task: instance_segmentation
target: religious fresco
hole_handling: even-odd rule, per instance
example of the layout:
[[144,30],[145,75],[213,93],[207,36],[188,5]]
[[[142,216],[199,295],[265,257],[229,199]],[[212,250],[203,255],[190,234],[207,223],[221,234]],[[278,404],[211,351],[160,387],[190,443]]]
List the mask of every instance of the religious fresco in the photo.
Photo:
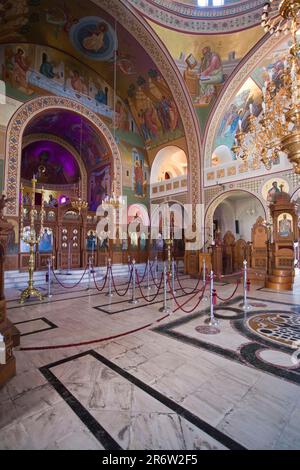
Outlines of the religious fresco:
[[88,177],[88,194],[89,210],[96,211],[98,207],[107,195],[111,194],[111,164],[107,164],[91,171]]
[[122,158],[123,174],[123,192],[124,196],[127,196],[127,200],[128,206],[137,203],[147,204],[149,193],[148,185],[149,186],[150,171],[147,157],[145,151],[140,147],[134,146],[124,140],[121,140],[119,146]]
[[72,154],[58,143],[45,140],[34,142],[25,147],[22,152],[22,156],[21,177],[26,180],[31,180],[34,174],[38,174],[39,168],[42,165],[45,169],[45,173],[39,176],[39,182],[45,184],[54,184],[65,185],[77,183],[80,176],[78,164]]
[[[236,158],[231,149],[234,142],[239,120],[242,120],[242,130],[247,133],[248,119],[250,112],[250,104],[252,104],[253,112],[254,116],[259,116],[262,111],[262,89],[267,81],[269,81],[271,76],[275,84],[277,93],[281,93],[282,79],[286,51],[289,46],[289,41],[285,40],[274,50],[265,57],[246,80],[244,84],[240,89],[232,102],[228,107],[221,120],[214,140],[214,149],[216,149],[221,145],[225,145],[231,151],[233,161]],[[279,154],[273,162],[274,165],[280,165],[280,156]]]
[[251,49],[263,35],[263,31],[261,27],[255,27],[243,32],[243,41],[240,40],[240,33],[230,33],[225,36],[217,35],[205,35],[185,33],[171,30],[149,21],[150,24],[159,37],[167,47],[183,77],[194,104],[202,131],[204,131],[209,114],[224,84],[240,61]]
[[98,134],[96,130],[91,123],[77,114],[69,111],[50,111],[43,115],[39,115],[32,120],[27,127],[24,134],[26,136],[33,134],[50,134],[58,137],[66,141],[73,146],[82,158],[87,168],[92,168],[108,160],[110,156],[108,148],[104,140]]
[[[8,44],[0,48],[1,78],[8,84],[7,95],[23,101],[38,95],[51,93],[76,99],[94,111],[106,116],[112,121],[113,88],[114,78],[114,56],[117,49],[116,61],[117,79],[116,127],[126,132],[138,130],[149,148],[169,142],[183,135],[183,128],[176,105],[168,86],[145,51],[133,37],[119,24],[115,31],[115,22],[112,17],[92,2],[85,1],[84,15],[82,15],[82,0],[27,0],[23,14],[23,26],[18,28],[20,44],[9,44],[16,36],[14,29],[0,41]],[[4,15],[9,30],[10,16]],[[132,117],[137,127],[132,129]],[[10,13],[15,12],[14,8],[10,6]]]
[[269,203],[272,203],[274,199],[274,196],[282,191],[288,193],[289,193],[289,189],[290,189],[288,184],[285,180],[274,175],[274,177],[270,179],[263,185],[262,192],[263,199]]
[[[262,94],[261,89],[252,78],[249,78],[236,95],[234,100],[230,105],[228,109],[223,116],[218,130],[214,145],[216,147],[223,145],[227,146],[230,150],[234,143],[235,135],[238,128],[239,120],[241,120],[242,131],[247,132],[248,118],[250,114],[250,104],[252,104],[253,115],[258,116],[262,110]],[[235,155],[231,151],[232,155],[232,159],[236,159]]]

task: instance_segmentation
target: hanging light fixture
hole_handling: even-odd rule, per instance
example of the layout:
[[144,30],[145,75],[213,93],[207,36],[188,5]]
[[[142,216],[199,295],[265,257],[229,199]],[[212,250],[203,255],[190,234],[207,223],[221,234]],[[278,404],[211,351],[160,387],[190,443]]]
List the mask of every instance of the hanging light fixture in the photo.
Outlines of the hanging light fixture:
[[263,87],[263,94],[262,111],[259,116],[255,116],[250,108],[249,127],[244,131],[240,123],[232,150],[237,157],[247,160],[249,156],[260,159],[267,169],[271,169],[273,164],[277,162],[280,152],[284,153],[292,164],[296,174],[300,174],[300,65],[299,61],[300,45],[297,37],[298,23],[300,15],[300,0],[290,0],[276,1],[271,0],[264,5],[261,24],[265,31],[277,35],[291,33],[292,44],[283,65],[283,69],[278,81],[275,81],[273,71],[269,70],[269,76]]
[[[82,199],[81,194],[81,181],[80,178],[78,182],[77,199],[71,201],[72,208],[76,210],[81,214],[81,211],[87,209],[88,207],[88,202]],[[82,145],[83,127],[83,120],[81,116],[80,140],[80,159],[82,156]]]
[[[102,203],[104,210],[110,206],[115,209],[120,208],[123,204],[123,197],[121,196],[117,197],[115,193],[116,182],[115,179],[112,183],[112,195],[106,195]],[[114,85],[113,96],[113,137],[116,142],[116,101],[117,95],[116,91],[117,83],[117,53],[116,44],[115,42],[114,55],[114,82],[113,87]],[[117,39],[117,22],[115,19],[115,36]]]

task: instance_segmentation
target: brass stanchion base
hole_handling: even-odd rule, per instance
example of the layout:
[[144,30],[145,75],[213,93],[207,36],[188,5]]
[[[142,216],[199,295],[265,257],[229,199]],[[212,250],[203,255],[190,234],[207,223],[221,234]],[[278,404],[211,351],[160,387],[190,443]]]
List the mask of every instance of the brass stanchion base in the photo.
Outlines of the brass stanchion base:
[[27,287],[21,294],[20,299],[20,304],[24,304],[25,300],[26,300],[32,297],[38,298],[41,302],[44,298],[40,291],[38,291],[35,287],[31,288]]

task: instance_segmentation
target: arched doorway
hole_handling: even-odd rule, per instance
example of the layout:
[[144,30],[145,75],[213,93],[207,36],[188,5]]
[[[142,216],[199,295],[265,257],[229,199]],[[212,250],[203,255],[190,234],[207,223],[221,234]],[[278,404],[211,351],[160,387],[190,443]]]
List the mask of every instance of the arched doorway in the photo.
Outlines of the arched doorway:
[[[162,181],[166,179],[176,178],[187,174],[187,157],[185,153],[181,148],[174,146],[166,146],[157,153],[151,167],[150,183],[156,183]],[[168,174],[168,178],[166,178],[166,174]]]
[[29,101],[18,109],[11,119],[7,128],[6,136],[5,181],[5,191],[9,200],[6,209],[6,215],[17,218],[19,210],[19,193],[21,174],[21,164],[23,139],[24,133],[27,127],[34,118],[41,114],[53,111],[60,111],[64,110],[81,116],[95,128],[97,133],[102,136],[111,152],[112,162],[112,177],[115,184],[114,191],[117,196],[122,195],[122,171],[121,158],[118,147],[110,131],[104,122],[94,113],[84,106],[70,99],[52,96],[39,98]]
[[263,201],[254,194],[250,192],[242,190],[233,190],[224,192],[215,198],[206,209],[205,220],[205,242],[209,245],[214,240],[217,230],[223,236],[229,231],[239,238],[243,238],[250,242],[251,236],[251,228],[259,216],[266,218],[266,207]]
[[[56,266],[64,269],[67,265],[71,268],[84,267],[91,253],[97,266],[105,261],[97,241],[91,242],[89,233],[96,228],[95,212],[105,196],[113,191],[120,196],[122,189],[122,179],[121,160],[118,148],[107,126],[89,110],[74,101],[54,97],[32,100],[21,107],[12,118],[7,129],[5,176],[6,192],[9,198],[6,213],[12,222],[19,223],[20,183],[24,188],[23,204],[24,208],[24,230],[28,232],[29,221],[31,182],[33,175],[39,174],[36,190],[36,207],[41,206],[41,195],[43,187],[45,196],[45,209],[44,233],[37,251],[36,268],[45,268],[49,255],[54,255]],[[26,269],[28,261],[28,245],[22,244],[19,237],[13,244],[7,256],[7,269]],[[88,202],[88,207],[81,215],[72,210],[71,201],[79,197]],[[65,220],[64,211],[68,213],[69,219]]]
[[262,201],[255,195],[249,192],[241,190],[234,190],[225,192],[217,197],[210,205],[207,209],[205,219],[206,245],[212,249],[213,267],[217,272],[225,274],[230,274],[239,270],[242,268],[244,259],[251,259],[250,248],[250,244],[252,237],[252,228],[258,219],[261,220],[266,219],[266,209]]

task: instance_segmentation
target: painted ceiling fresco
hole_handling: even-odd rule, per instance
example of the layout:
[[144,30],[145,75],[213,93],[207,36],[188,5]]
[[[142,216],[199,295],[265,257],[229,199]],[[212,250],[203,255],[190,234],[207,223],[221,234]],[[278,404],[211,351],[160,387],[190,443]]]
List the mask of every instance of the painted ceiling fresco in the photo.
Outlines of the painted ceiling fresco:
[[92,2],[85,1],[83,10],[81,0],[23,0],[16,2],[1,0],[0,5],[0,43],[5,44],[1,60],[1,78],[9,83],[10,87],[30,97],[42,88],[44,93],[51,91],[62,94],[70,90],[81,98],[83,94],[99,104],[110,105],[114,80],[114,50],[117,49],[117,94],[120,98],[116,105],[118,116],[116,126],[124,131],[129,130],[130,123],[128,114],[129,110],[147,146],[152,147],[175,139],[183,135],[182,122],[168,86],[150,58],[136,40],[120,25],[116,25],[113,18]]
[[244,31],[223,35],[210,35],[188,34],[168,29],[150,21],[148,22],[167,47],[178,67],[183,77],[193,101],[202,131],[204,131],[209,114],[221,90],[233,71],[239,63],[264,34],[263,29],[259,26]]
[[[248,122],[248,118],[250,114],[250,103],[253,107],[253,113],[257,116],[262,112],[262,88],[265,82],[269,80],[269,73],[271,73],[272,78],[277,88],[277,92],[281,90],[282,76],[284,69],[284,61],[286,56],[286,52],[289,46],[289,40],[285,39],[270,53],[265,57],[250,75],[237,93],[233,102],[229,104],[226,111],[220,121],[214,140],[213,148],[215,149],[223,145],[227,147],[230,151],[234,141],[239,119],[242,121],[242,127],[243,131],[247,131]],[[280,163],[279,156],[274,163],[275,165]],[[232,159],[236,158],[231,151]]]
[[108,160],[110,156],[108,149],[105,142],[90,123],[79,115],[68,111],[53,111],[45,114],[36,116],[29,124],[26,129],[24,135],[39,134],[49,134],[61,138],[74,147],[77,152],[81,155],[87,169],[91,169],[103,162]]
[[43,175],[38,179],[44,184],[58,184],[63,185],[70,184],[74,184],[78,182],[80,175],[78,164],[72,154],[66,149],[59,144],[51,141],[44,140],[31,143],[23,149],[22,156],[22,161],[21,176],[26,180],[30,180],[34,174],[37,174],[40,164],[46,168],[45,175]]

